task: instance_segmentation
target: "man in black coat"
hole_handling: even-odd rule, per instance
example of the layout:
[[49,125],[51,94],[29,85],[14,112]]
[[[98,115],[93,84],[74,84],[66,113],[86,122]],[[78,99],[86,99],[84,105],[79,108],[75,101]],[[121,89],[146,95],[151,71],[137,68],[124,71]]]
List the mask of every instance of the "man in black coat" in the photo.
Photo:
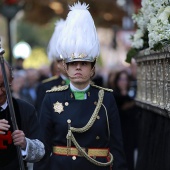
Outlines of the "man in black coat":
[[[12,123],[10,117],[9,107],[8,105],[6,93],[4,85],[3,77],[1,69],[1,65],[0,68],[0,159],[0,169],[3,170],[19,170],[19,162],[17,156],[17,151],[15,146],[20,146],[23,158],[24,161],[33,162],[39,161],[44,155],[45,153],[44,146],[42,142],[36,139],[39,133],[39,127],[38,120],[37,120],[35,108],[30,104],[24,101],[20,100],[13,99],[13,103],[15,112],[16,119],[18,127],[19,130],[13,130]],[[11,84],[13,78],[12,77],[12,70],[8,63],[5,60],[5,68],[7,73],[7,77],[9,81],[9,84]]]

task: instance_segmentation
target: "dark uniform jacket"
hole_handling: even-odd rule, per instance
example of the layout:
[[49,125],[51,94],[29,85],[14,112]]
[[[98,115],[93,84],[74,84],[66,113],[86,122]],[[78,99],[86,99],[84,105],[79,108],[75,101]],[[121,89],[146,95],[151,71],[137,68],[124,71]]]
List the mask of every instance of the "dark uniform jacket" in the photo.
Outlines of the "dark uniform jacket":
[[37,88],[37,95],[36,104],[36,108],[39,112],[40,111],[41,105],[47,90],[49,90],[54,87],[57,86],[65,85],[65,81],[60,77],[54,76],[52,77],[47,79],[43,81],[39,85]]
[[[63,91],[47,93],[44,99],[41,112],[40,121],[42,128],[42,132],[41,136],[43,139],[46,146],[46,156],[40,162],[35,164],[34,170],[95,170],[109,170],[111,167],[103,167],[94,165],[83,157],[78,157],[74,161],[71,156],[60,156],[53,153],[51,154],[53,146],[67,146],[67,141],[66,137],[68,130],[68,125],[67,120],[70,119],[72,127],[80,128],[86,125],[93,113],[96,107],[96,103],[98,100],[98,94],[100,89],[91,86],[87,94],[87,99],[83,100],[75,100],[73,95],[69,87]],[[118,112],[112,92],[104,91],[104,95],[103,104],[98,114],[98,118],[93,125],[89,130],[83,133],[74,133],[75,138],[81,147],[90,148],[109,148],[114,157],[113,165],[111,169],[116,170],[126,170],[126,163],[123,150],[122,137],[119,118]],[[60,103],[63,107],[63,111],[60,113],[56,112],[55,107],[54,108],[56,102]],[[109,137],[107,120],[106,115],[108,115],[110,133],[110,137]],[[107,162],[107,158],[95,158],[103,162]],[[61,111],[61,107],[57,108]],[[73,143],[71,147],[74,147]]]
[[[16,116],[16,118],[19,129],[23,130],[23,133],[24,131],[26,137],[30,139],[36,139],[39,133],[39,127],[38,120],[36,114],[35,108],[31,105],[28,103],[22,100],[17,99],[13,99],[14,108]],[[0,170],[19,170],[19,163],[18,161],[16,148],[13,143],[12,141],[11,134],[13,131],[10,118],[9,110],[8,106],[4,111],[0,112],[0,119],[4,119],[3,118],[9,121],[9,123],[11,126],[8,132],[4,135],[1,135],[0,133]]]

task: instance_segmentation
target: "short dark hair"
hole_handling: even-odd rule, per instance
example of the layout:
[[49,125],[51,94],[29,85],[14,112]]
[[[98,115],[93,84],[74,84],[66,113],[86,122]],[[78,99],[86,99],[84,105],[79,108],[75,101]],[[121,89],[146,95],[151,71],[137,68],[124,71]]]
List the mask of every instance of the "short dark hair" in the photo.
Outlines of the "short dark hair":
[[95,65],[96,63],[96,59],[94,62],[91,62],[92,69]]

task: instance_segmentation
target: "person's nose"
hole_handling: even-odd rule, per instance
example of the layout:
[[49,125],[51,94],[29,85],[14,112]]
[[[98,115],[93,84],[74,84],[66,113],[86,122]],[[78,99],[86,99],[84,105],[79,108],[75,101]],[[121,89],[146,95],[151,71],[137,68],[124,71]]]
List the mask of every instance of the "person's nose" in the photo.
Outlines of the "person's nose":
[[81,68],[81,64],[79,63],[77,63],[76,68],[79,69]]
[[5,88],[2,84],[0,87],[0,94],[4,94],[5,92]]

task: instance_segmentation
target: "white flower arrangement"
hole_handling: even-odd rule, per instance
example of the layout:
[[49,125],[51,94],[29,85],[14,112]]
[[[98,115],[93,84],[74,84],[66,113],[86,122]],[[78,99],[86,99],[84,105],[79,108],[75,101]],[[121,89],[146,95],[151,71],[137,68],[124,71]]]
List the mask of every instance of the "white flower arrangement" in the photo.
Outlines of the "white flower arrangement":
[[170,39],[170,0],[142,0],[142,6],[138,14],[133,15],[132,18],[134,22],[135,23],[136,23],[138,28],[133,36],[132,41],[132,47],[137,49],[141,49],[144,48],[144,36],[147,31],[148,33],[148,38],[149,48],[153,48],[154,49],[159,44],[165,45]]
[[150,48],[154,48],[155,45],[159,43],[162,43],[163,46],[165,44],[167,40],[170,40],[170,25],[169,21],[170,13],[170,6],[168,6],[163,9],[165,10],[161,9],[160,9],[157,15],[154,19],[151,19],[151,21],[148,25],[149,37],[149,46]]

